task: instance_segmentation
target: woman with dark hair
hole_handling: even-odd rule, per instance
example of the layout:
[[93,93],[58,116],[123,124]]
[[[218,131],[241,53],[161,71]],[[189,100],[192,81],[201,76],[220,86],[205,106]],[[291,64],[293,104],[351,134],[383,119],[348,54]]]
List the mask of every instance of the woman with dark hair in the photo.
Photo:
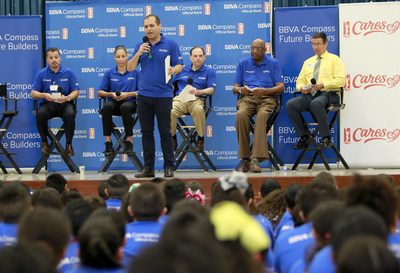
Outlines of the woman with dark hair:
[[[111,273],[121,273],[125,270],[121,267],[120,262],[123,257],[123,253],[122,249],[125,242],[119,227],[121,224],[115,222],[117,219],[123,224],[122,218],[114,217],[108,215],[94,214],[89,217],[80,230],[78,235],[79,247],[79,255],[82,264],[68,273],[90,273],[94,272]],[[110,212],[114,213],[118,216],[118,212]]]
[[114,58],[116,66],[106,71],[100,84],[97,93],[97,97],[108,98],[101,110],[103,127],[103,133],[106,139],[104,156],[110,156],[114,153],[111,139],[112,127],[112,115],[121,115],[125,131],[126,137],[124,152],[131,155],[132,151],[133,119],[132,115],[136,110],[136,96],[140,74],[138,70],[128,71],[127,66],[128,55],[127,50],[122,44],[115,47]]

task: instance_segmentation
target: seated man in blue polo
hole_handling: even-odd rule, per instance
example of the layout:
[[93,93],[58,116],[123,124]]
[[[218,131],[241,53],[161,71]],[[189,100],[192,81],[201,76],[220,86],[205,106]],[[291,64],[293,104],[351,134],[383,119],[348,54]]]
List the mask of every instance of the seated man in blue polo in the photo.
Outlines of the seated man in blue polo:
[[46,59],[48,66],[42,69],[36,74],[31,92],[32,98],[41,99],[40,106],[36,114],[36,122],[38,130],[42,140],[41,153],[48,154],[49,148],[47,137],[48,127],[48,120],[57,117],[61,117],[64,123],[64,127],[66,140],[65,153],[68,156],[74,156],[74,151],[72,145],[72,140],[75,128],[75,105],[71,102],[79,96],[79,85],[76,77],[73,71],[66,67],[61,66],[60,62],[61,60],[59,50],[54,47],[49,47],[47,51]]
[[[205,102],[206,96],[214,94],[216,83],[216,74],[213,68],[204,65],[205,58],[205,53],[203,48],[198,46],[192,48],[190,51],[190,59],[193,65],[183,67],[182,72],[181,72],[175,76],[174,81],[177,85],[178,89],[173,100],[173,107],[171,113],[171,133],[173,137],[174,150],[176,150],[178,144],[176,135],[177,119],[182,116],[189,113],[192,117],[198,134],[198,140],[196,141],[195,150],[202,151],[204,146],[205,120]],[[183,102],[179,95],[188,84],[190,78],[194,82],[190,84],[194,87],[188,92],[196,96],[194,100],[187,101]]]
[[[265,55],[266,51],[265,42],[261,39],[255,39],[251,45],[251,57],[244,58],[239,63],[237,68],[233,91],[234,94],[241,96],[237,103],[236,128],[239,147],[238,157],[242,159],[236,169],[238,171],[245,172],[249,171],[256,172],[262,172],[259,163],[269,158],[267,140],[266,124],[269,116],[275,108],[276,104],[276,100],[275,95],[284,92],[284,86],[282,72],[278,60]],[[256,114],[256,119],[254,129],[254,134],[252,150],[250,146],[250,130],[249,119]]]

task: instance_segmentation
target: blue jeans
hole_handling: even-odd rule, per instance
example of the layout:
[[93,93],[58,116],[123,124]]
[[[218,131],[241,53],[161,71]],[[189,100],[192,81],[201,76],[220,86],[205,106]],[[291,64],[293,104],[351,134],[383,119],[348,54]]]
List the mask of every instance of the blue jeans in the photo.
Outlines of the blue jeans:
[[154,128],[154,117],[157,117],[157,124],[160,136],[162,152],[163,152],[164,164],[164,169],[167,167],[173,167],[174,163],[174,158],[173,145],[171,132],[171,120],[172,98],[139,96],[137,98],[137,111],[141,127],[142,137],[142,142],[145,167],[152,169],[154,169],[155,161],[155,151]]

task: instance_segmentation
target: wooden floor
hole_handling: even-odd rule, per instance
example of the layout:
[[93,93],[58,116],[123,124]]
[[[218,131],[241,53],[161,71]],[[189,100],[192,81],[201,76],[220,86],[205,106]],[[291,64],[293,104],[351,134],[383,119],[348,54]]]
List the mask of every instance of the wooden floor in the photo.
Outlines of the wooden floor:
[[[311,171],[307,170],[306,166],[301,166],[295,171],[290,170],[286,171],[279,171],[263,170],[260,174],[248,173],[246,174],[255,191],[258,191],[262,182],[268,178],[275,178],[284,188],[293,183],[306,184],[318,173],[325,170],[324,165],[315,165]],[[59,172],[68,180],[69,188],[78,190],[85,196],[97,194],[97,187],[99,182],[106,179],[116,173],[121,173],[127,176],[130,182],[133,183],[148,181],[150,179],[136,179],[135,175],[138,171],[112,171],[102,174],[92,171],[87,171],[80,174],[65,172]],[[347,170],[333,165],[330,173],[336,177],[339,187],[343,187],[349,184],[354,173],[358,173],[364,175],[388,174],[394,177],[397,186],[400,186],[400,169],[351,169]],[[210,192],[211,184],[223,175],[231,173],[233,170],[219,170],[215,172],[205,172],[202,170],[179,170],[175,172],[175,178],[179,178],[186,182],[194,180],[199,181],[205,189],[207,196]],[[32,169],[22,169],[23,174],[19,175],[15,171],[10,169],[8,174],[0,174],[0,179],[6,181],[21,180],[30,187],[34,189],[44,184],[46,178],[50,173],[43,171],[36,175],[32,173]],[[156,171],[156,177],[163,177],[163,171]]]

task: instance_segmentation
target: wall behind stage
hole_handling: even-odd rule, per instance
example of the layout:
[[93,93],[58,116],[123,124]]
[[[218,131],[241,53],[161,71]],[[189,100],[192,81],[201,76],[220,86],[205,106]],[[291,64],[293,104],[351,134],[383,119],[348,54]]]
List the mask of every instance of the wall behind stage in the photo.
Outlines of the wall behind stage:
[[[5,134],[2,143],[8,152],[17,153],[13,158],[20,168],[33,167],[39,159],[40,155],[40,147],[41,141],[35,125],[35,120],[32,114],[33,105],[30,94],[34,77],[36,73],[41,67],[42,60],[41,55],[42,50],[41,20],[40,16],[0,16],[0,80],[1,84],[7,83],[8,98],[19,98],[17,106],[19,113],[13,120],[8,130]],[[0,112],[4,111],[4,100],[0,99]],[[14,107],[13,101],[9,106],[13,111]],[[8,161],[1,158],[3,163],[8,163]]]
[[[285,88],[285,92],[283,96],[284,106],[289,99],[294,98],[293,94],[296,90],[296,81],[304,61],[309,58],[315,55],[311,45],[311,39],[312,35],[318,32],[326,32],[328,39],[328,52],[339,55],[338,6],[331,6],[327,7],[312,7],[290,8],[275,8],[275,57],[280,61],[284,78]],[[298,139],[296,135],[292,124],[288,117],[285,109],[282,110],[275,123],[274,138],[275,150],[281,158],[286,164],[295,162],[300,152],[292,148],[293,144],[297,143]],[[338,142],[337,123],[332,130],[331,134],[336,145]],[[332,158],[335,156],[331,148],[323,153],[328,158]],[[312,122],[311,114],[305,112],[306,122]],[[312,156],[311,151],[306,154],[305,158],[309,158]],[[313,130],[316,126],[309,126]],[[317,143],[320,139],[317,135]]]
[[398,119],[400,95],[400,71],[399,67],[400,57],[399,45],[400,41],[400,2],[392,3],[371,3],[344,5],[339,5],[340,15],[340,42],[341,56],[346,65],[347,79],[347,86],[345,94],[346,107],[343,111],[341,117],[341,152],[351,167],[387,167],[398,168],[400,164],[400,124]]
[[[75,71],[81,87],[78,108],[77,123],[74,140],[75,155],[74,160],[78,165],[86,165],[87,170],[97,170],[104,159],[104,138],[102,134],[101,118],[97,112],[98,104],[96,93],[100,81],[105,71],[114,65],[113,52],[115,45],[124,44],[132,56],[136,44],[141,41],[143,36],[143,18],[150,13],[160,16],[162,25],[162,34],[178,42],[185,65],[190,65],[189,52],[193,46],[202,46],[206,52],[206,63],[214,68],[217,74],[217,87],[213,99],[213,109],[206,122],[207,129],[204,149],[217,168],[234,168],[238,162],[237,153],[238,148],[235,127],[236,103],[237,99],[232,92],[237,63],[240,59],[250,56],[250,43],[257,38],[265,39],[269,54],[270,48],[270,1],[201,1],[153,2],[111,1],[100,0],[82,2],[64,3],[54,2],[46,4],[46,31],[47,47],[56,46],[61,50],[62,64],[71,68]],[[142,152],[140,126],[136,125],[134,129],[134,151],[142,158]],[[132,169],[131,162],[125,162],[127,158],[118,156],[110,168],[115,169]],[[162,169],[163,160],[157,131],[156,136],[156,169]],[[199,164],[190,153],[181,168],[199,168]],[[66,169],[60,158],[52,158],[49,168],[55,170]]]

